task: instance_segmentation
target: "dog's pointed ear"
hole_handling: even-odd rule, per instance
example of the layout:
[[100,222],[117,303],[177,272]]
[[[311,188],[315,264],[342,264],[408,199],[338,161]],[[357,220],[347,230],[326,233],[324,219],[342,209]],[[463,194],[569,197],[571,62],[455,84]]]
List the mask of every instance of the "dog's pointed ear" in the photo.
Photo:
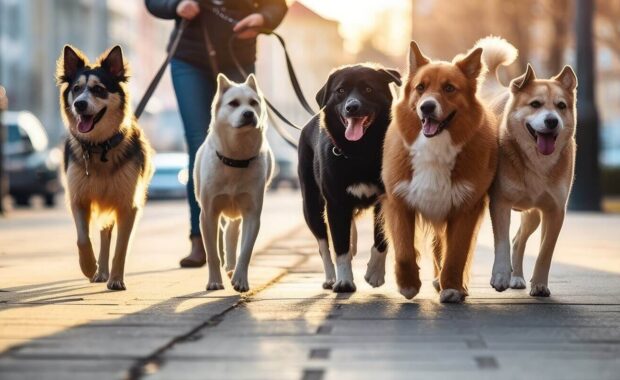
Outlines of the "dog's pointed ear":
[[222,94],[232,86],[231,82],[225,74],[219,73],[217,77],[217,88],[219,93]]
[[252,72],[247,78],[245,82],[246,86],[247,85],[256,92],[258,93],[258,89],[257,80],[254,74]]
[[57,68],[57,78],[59,82],[68,82],[74,79],[77,72],[81,69],[85,67],[86,63],[84,56],[80,51],[76,49],[69,45],[64,45],[62,56],[59,58]]
[[380,72],[384,74],[387,78],[388,79],[388,83],[394,83],[398,86],[402,86],[401,75],[398,70],[392,69],[379,69]]
[[330,88],[332,80],[333,74],[330,74],[325,84],[317,93],[315,97],[317,103],[321,109],[326,105],[329,99],[330,92]]
[[558,81],[566,90],[570,91],[574,91],[578,85],[578,81],[576,75],[573,70],[570,66],[566,65],[559,74],[551,79]]
[[482,48],[478,47],[469,52],[464,58],[459,58],[455,63],[465,75],[468,78],[474,80],[478,78],[482,70],[482,62],[481,58],[483,50]]
[[109,51],[105,57],[101,62],[101,67],[103,68],[113,76],[121,80],[126,80],[126,69],[123,57],[122,49],[118,44]]
[[413,75],[419,68],[429,63],[430,63],[430,59],[423,54],[420,49],[418,45],[415,41],[410,41],[409,58],[409,75]]
[[526,87],[532,81],[536,79],[536,75],[532,66],[528,62],[525,73],[518,77],[514,79],[510,82],[510,88],[513,93],[519,92]]

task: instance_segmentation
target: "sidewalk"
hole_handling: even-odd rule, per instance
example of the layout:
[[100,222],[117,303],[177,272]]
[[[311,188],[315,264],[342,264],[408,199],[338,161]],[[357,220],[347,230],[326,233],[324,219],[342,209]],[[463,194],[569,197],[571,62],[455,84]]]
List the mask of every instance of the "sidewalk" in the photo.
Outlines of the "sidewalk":
[[[204,293],[207,270],[176,270],[176,260],[185,252],[185,236],[179,236],[177,225],[182,223],[178,204],[160,204],[147,208],[128,268],[127,292],[109,293],[102,284],[90,284],[80,278],[73,246],[73,231],[64,226],[60,214],[53,227],[30,216],[8,223],[0,221],[0,328],[0,360],[0,379],[144,378],[149,379],[430,379],[618,379],[620,364],[620,216],[569,214],[559,242],[552,268],[549,299],[534,299],[525,290],[497,293],[488,285],[492,259],[492,238],[488,221],[482,228],[473,269],[471,295],[463,305],[440,305],[430,283],[432,265],[427,257],[422,258],[423,290],[412,302],[400,297],[394,284],[392,253],[389,257],[386,285],[374,290],[362,280],[370,245],[370,224],[367,218],[359,222],[360,243],[354,271],[358,292],[351,295],[338,295],[321,289],[322,267],[314,242],[301,223],[299,196],[290,194],[285,197],[268,197],[261,233],[261,247],[250,268],[252,293],[240,297],[230,290]],[[527,248],[525,264],[526,278],[531,272],[539,237],[537,232]],[[270,243],[264,234],[286,236]]]

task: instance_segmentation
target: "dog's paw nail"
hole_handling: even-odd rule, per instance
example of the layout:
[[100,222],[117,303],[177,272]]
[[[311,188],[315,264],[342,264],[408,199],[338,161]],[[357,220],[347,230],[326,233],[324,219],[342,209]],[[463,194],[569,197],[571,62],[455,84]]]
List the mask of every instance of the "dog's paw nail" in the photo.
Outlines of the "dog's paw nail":
[[399,288],[399,292],[407,299],[409,299],[409,300],[413,298],[419,293],[419,289],[414,287],[409,287],[405,288]]
[[465,294],[462,292],[458,290],[454,289],[443,289],[440,293],[440,302],[443,303],[459,303],[463,302],[465,298]]
[[356,287],[353,281],[345,280],[339,280],[334,283],[333,288],[333,292],[340,293],[351,293],[356,291]]
[[107,284],[107,288],[110,290],[119,291],[126,290],[125,284],[124,284],[123,280],[111,280],[113,279],[109,280]]
[[238,275],[236,277],[233,273],[233,276],[231,280],[231,283],[235,291],[242,293],[242,292],[246,292],[250,289],[247,277]]
[[526,282],[523,277],[517,276],[512,276],[510,280],[510,285],[509,283],[510,288],[515,289],[525,289],[526,287]]
[[208,291],[215,290],[220,290],[224,289],[224,285],[222,283],[216,282],[209,282],[206,287],[207,292]]
[[335,281],[335,279],[329,279],[322,283],[323,290],[324,289],[332,289],[334,285]]
[[502,292],[507,289],[510,285],[510,273],[508,273],[499,272],[493,274],[491,279],[490,284],[496,291],[501,292]]
[[382,286],[385,282],[384,277],[384,275],[374,273],[370,275],[366,274],[364,278],[365,278],[366,282],[374,288]]
[[438,292],[442,289],[440,289],[440,285],[439,278],[438,280],[437,278],[432,281],[432,284],[435,290]]
[[100,283],[107,282],[109,278],[109,274],[104,272],[96,272],[94,276],[92,277],[90,281],[93,283]]
[[551,293],[547,285],[543,284],[532,284],[530,292],[530,296],[535,297],[549,297]]

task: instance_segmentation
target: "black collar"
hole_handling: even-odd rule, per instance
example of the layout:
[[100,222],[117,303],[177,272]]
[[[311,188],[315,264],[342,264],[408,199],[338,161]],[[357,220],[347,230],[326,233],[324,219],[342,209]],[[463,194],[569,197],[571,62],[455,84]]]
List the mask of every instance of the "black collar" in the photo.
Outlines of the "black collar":
[[100,143],[94,143],[85,141],[80,139],[75,136],[75,138],[80,144],[86,157],[90,157],[91,154],[95,153],[99,153],[101,162],[108,162],[107,153],[112,149],[117,146],[125,139],[125,134],[120,131],[114,135],[110,138]]
[[247,168],[252,160],[256,159],[257,156],[255,156],[246,160],[238,160],[229,158],[224,156],[217,151],[216,150],[216,154],[219,160],[224,164],[231,167],[238,168]]

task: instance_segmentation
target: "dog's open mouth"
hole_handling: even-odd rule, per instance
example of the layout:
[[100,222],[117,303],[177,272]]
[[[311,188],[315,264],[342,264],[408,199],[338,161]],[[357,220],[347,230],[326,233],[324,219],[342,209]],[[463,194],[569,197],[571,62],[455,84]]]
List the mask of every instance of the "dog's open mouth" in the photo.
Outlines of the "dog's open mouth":
[[433,137],[437,135],[446,128],[447,128],[449,123],[451,122],[455,115],[456,111],[451,112],[443,121],[439,121],[430,117],[422,118],[422,131],[424,135],[428,138]]
[[526,123],[526,127],[528,131],[535,140],[539,152],[544,155],[549,155],[553,153],[555,149],[555,143],[557,138],[557,134],[552,132],[550,133],[544,133],[533,130],[535,129],[528,123]]
[[105,107],[95,115],[78,115],[78,121],[77,128],[80,133],[87,133],[93,130],[97,122],[99,122],[104,115],[108,107]]
[[362,116],[356,117],[345,117],[341,115],[342,123],[346,126],[345,134],[345,138],[350,141],[357,141],[361,139],[364,135],[369,126],[371,125],[375,117],[373,113],[369,115]]

